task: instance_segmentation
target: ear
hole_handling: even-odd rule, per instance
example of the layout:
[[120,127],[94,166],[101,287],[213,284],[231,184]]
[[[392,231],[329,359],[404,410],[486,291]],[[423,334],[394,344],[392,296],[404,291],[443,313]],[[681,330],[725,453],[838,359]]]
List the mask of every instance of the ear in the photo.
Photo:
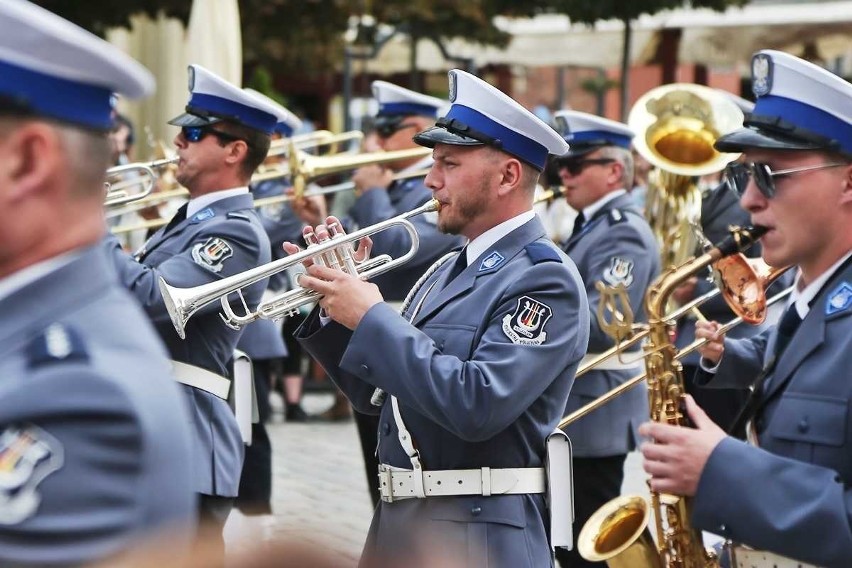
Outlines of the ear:
[[841,178],[842,190],[840,198],[841,205],[842,204],[852,203],[852,162],[841,168],[843,174]]
[[226,163],[231,164],[237,164],[244,159],[248,152],[248,146],[244,140],[237,140],[228,144],[228,152],[225,159]]
[[610,164],[611,168],[608,178],[608,182],[614,184],[621,185],[621,181],[624,173],[624,166],[620,161],[615,161]]
[[523,169],[521,162],[515,158],[509,158],[504,160],[499,170],[500,176],[500,183],[498,189],[498,196],[506,195],[513,191],[517,190],[520,186],[522,177]]
[[9,204],[32,197],[52,186],[51,181],[58,169],[63,155],[60,135],[54,127],[42,122],[29,122],[13,129],[2,145],[2,156],[0,170],[0,178],[7,189],[6,194]]

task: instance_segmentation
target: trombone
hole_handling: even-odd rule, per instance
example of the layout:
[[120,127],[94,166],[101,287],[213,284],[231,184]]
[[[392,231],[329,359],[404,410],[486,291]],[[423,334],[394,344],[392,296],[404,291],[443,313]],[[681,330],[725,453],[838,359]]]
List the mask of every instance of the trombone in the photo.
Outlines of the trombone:
[[[762,276],[755,276],[754,280],[747,282],[742,296],[735,290],[727,291],[727,284],[723,284],[719,289],[711,291],[687,304],[666,318],[673,321],[675,313],[685,313],[695,306],[697,301],[704,301],[721,292],[731,308],[738,315],[720,327],[717,333],[722,334],[744,322],[752,324],[761,323],[765,318],[767,308],[788,296],[794,290],[792,285],[768,299],[765,296],[765,291],[771,283],[791,267],[772,268],[760,261],[769,270]],[[648,372],[643,372],[614,388],[563,418],[556,427],[564,428],[636,386],[646,379]],[[679,360],[691,353],[709,341],[708,339],[697,339],[676,353],[675,359]],[[617,353],[619,344],[602,355],[592,365],[588,364],[579,369],[575,376],[587,371],[602,360]],[[740,254],[731,256],[736,265],[735,270],[739,270],[743,265],[756,275],[758,271],[752,269],[751,263]],[[740,297],[749,297],[747,304],[753,304],[757,309],[742,306],[737,302]],[[646,331],[625,342],[632,345],[647,335]],[[758,296],[751,295],[759,290]]]
[[[114,182],[106,181],[105,207],[112,207],[142,200],[152,193],[155,182],[158,176],[154,171],[176,164],[180,158],[174,157],[143,163],[130,163],[109,168],[106,173],[108,179],[112,177],[120,177],[130,173],[137,173],[136,177]],[[125,188],[138,186],[142,189],[134,193],[128,193]]]
[[288,155],[292,147],[301,150],[323,146],[329,146],[333,145],[332,152],[337,153],[339,144],[344,143],[350,143],[354,141],[362,141],[364,136],[363,132],[359,131],[351,131],[335,134],[327,130],[317,130],[317,131],[285,138],[276,139],[271,142],[269,151],[266,157],[282,155]]
[[[748,259],[741,253],[727,257],[723,257],[712,265],[716,274],[717,288],[695,298],[666,316],[667,322],[674,322],[711,299],[721,294],[730,308],[745,322],[752,325],[762,323],[766,316],[768,304],[764,291],[790,267],[772,268],[761,259]],[[575,374],[575,378],[584,374],[605,361],[622,353],[648,336],[650,330],[644,329],[626,339],[621,341],[592,359],[582,362]],[[637,357],[637,365],[644,357]]]
[[[219,298],[224,313],[220,315],[227,326],[237,329],[258,319],[279,319],[293,314],[300,307],[317,301],[321,295],[311,290],[298,287],[260,304],[254,312],[249,311],[241,289],[310,259],[315,262],[343,270],[366,281],[410,261],[419,249],[419,238],[416,228],[408,219],[414,216],[438,211],[440,206],[438,200],[431,200],[425,204],[404,214],[344,235],[333,228],[331,238],[318,244],[313,244],[303,251],[220,280],[191,288],[179,288],[171,286],[160,276],[159,287],[174,327],[181,338],[185,338],[185,326],[195,312]],[[401,226],[408,232],[412,245],[404,255],[394,258],[386,254],[359,262],[354,259],[352,244],[363,238],[395,226]],[[246,313],[237,315],[229,304],[228,296],[235,291]]]

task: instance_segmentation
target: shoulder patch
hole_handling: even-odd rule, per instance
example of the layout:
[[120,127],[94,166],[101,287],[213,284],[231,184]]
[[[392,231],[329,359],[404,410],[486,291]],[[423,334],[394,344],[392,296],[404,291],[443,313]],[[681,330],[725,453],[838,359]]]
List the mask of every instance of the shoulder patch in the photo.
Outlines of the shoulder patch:
[[208,207],[198,212],[190,219],[190,223],[196,224],[211,218],[215,216],[213,209]]
[[852,285],[844,281],[831,292],[828,296],[825,307],[825,315],[829,316],[849,309],[852,305]]
[[236,212],[230,212],[226,215],[228,219],[239,219],[248,222],[250,222],[250,218],[247,214]]
[[623,222],[627,220],[626,217],[622,211],[618,209],[610,209],[607,216],[610,225],[614,225]]
[[42,499],[37,490],[39,485],[47,476],[61,468],[64,462],[64,449],[58,440],[41,428],[32,424],[18,424],[9,426],[0,432],[0,526],[7,526],[19,524],[35,514]]
[[533,264],[536,264],[549,261],[562,262],[562,259],[558,252],[546,243],[538,242],[534,242],[525,246],[525,250],[532,260]]
[[57,323],[49,326],[43,333],[32,340],[27,347],[28,368],[34,368],[53,363],[68,361],[88,361],[88,355],[82,338],[78,332],[61,324]]
[[225,260],[233,256],[233,248],[223,239],[219,237],[210,237],[203,242],[193,246],[191,253],[193,259],[196,263],[213,272],[217,273],[221,271]]
[[626,288],[630,286],[634,279],[633,273],[634,263],[633,261],[619,257],[612,257],[610,260],[610,265],[603,271],[602,278],[609,286],[615,286],[622,283]]
[[519,298],[514,312],[505,316],[502,321],[502,329],[504,333],[514,344],[527,345],[540,345],[544,343],[547,337],[545,327],[552,315],[552,308],[528,296],[523,296]]

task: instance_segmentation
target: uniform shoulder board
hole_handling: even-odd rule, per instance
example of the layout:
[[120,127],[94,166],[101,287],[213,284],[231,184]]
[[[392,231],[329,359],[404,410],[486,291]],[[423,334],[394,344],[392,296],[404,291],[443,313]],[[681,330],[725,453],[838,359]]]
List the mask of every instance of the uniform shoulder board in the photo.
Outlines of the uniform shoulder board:
[[31,340],[26,350],[29,368],[34,368],[54,363],[74,361],[83,362],[89,359],[82,336],[72,328],[56,323],[45,329],[43,333]]
[[610,225],[614,225],[623,222],[627,221],[625,214],[621,210],[617,209],[610,209],[607,216]]
[[227,214],[227,218],[232,219],[239,219],[248,222],[250,222],[250,217],[247,215],[243,213],[235,212],[230,212],[228,213]]
[[526,245],[525,249],[534,264],[536,264],[549,261],[562,262],[562,259],[555,249],[545,243],[539,242],[534,242]]

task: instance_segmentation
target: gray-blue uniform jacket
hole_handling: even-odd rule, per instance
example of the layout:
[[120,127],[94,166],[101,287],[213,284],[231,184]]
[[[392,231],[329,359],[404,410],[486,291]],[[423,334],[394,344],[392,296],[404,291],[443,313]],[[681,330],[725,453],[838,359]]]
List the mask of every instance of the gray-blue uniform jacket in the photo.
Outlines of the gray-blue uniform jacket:
[[[623,194],[605,204],[584,226],[581,232],[563,245],[563,249],[575,263],[583,279],[589,301],[591,328],[589,346],[589,354],[601,353],[613,346],[614,342],[600,327],[596,317],[600,296],[595,284],[600,281],[607,285],[626,284],[631,307],[637,322],[646,321],[643,301],[647,288],[660,271],[659,249],[650,227],[628,194]],[[647,387],[643,384],[632,389],[564,429],[572,442],[575,457],[599,457],[625,454],[635,448],[639,439],[637,427],[649,418]],[[635,370],[592,370],[577,378],[567,404],[566,415],[581,407],[614,388],[644,369],[644,363],[640,356]],[[634,347],[625,359],[635,359],[642,351]]]
[[[142,305],[174,360],[201,367],[222,376],[228,376],[227,366],[241,333],[226,327],[219,317],[220,304],[217,300],[196,313],[186,325],[186,340],[181,340],[171,322],[158,286],[158,278],[163,277],[170,285],[182,288],[206,284],[270,261],[270,246],[253,206],[252,195],[244,194],[219,200],[165,232],[165,228],[158,231],[133,258],[121,251],[117,239],[107,235],[105,246],[112,256],[120,279]],[[237,494],[243,455],[243,445],[233,413],[225,400],[207,392],[181,385],[188,399],[192,417],[193,443],[194,490],[198,493],[230,497]],[[268,280],[262,280],[242,290],[249,307],[257,306]],[[237,303],[231,303],[239,314],[241,308]]]
[[190,446],[187,408],[171,375],[166,353],[140,309],[116,280],[111,265],[100,247],[83,249],[72,261],[0,299],[0,458],[0,565],[37,564],[86,564],[122,550],[146,533],[180,526],[192,532],[196,508],[191,481],[191,467],[186,459]]
[[[773,369],[760,400],[755,420],[760,449],[729,437],[723,440],[711,454],[700,480],[694,502],[693,519],[696,526],[746,544],[817,565],[840,568],[850,566],[852,558],[852,385],[849,377],[852,361],[852,268],[849,261],[834,274],[811,303],[809,311]],[[700,372],[698,377],[710,386],[743,388],[753,383],[775,348],[776,327],[750,339],[725,340],[725,352],[715,375]]]
[[[434,261],[453,249],[463,244],[463,237],[444,234],[438,230],[434,215],[424,214],[409,219],[417,230],[420,240],[419,250],[412,260],[396,269],[372,279],[381,291],[386,301],[402,301],[418,279]],[[424,178],[412,178],[393,183],[387,190],[375,189],[363,192],[356,200],[349,214],[361,229],[410,211],[424,204],[432,198],[431,191],[424,185]],[[400,226],[371,235],[373,242],[372,255],[389,254],[396,259],[408,251],[411,242],[407,232]]]
[[[401,317],[385,302],[370,309],[353,333],[335,322],[320,328],[316,309],[296,335],[319,361],[360,412],[380,413],[378,459],[382,463],[410,470],[412,464],[400,444],[389,397],[380,410],[369,403],[375,386],[398,398],[401,415],[419,451],[424,470],[491,467],[542,467],[546,440],[561,417],[578,362],[586,351],[590,315],[581,280],[572,262],[549,241],[538,217],[503,237],[443,288],[453,262],[447,262],[426,281],[410,304],[413,308],[426,296],[411,325],[407,322],[411,308]],[[437,533],[441,543],[471,551],[471,566],[483,565],[476,551],[485,551],[488,566],[539,567],[552,565],[543,495],[539,494],[464,496],[405,500],[379,504],[368,536],[365,557],[403,551],[405,542]],[[533,305],[542,317],[530,340],[520,339],[514,330],[526,307]]]

